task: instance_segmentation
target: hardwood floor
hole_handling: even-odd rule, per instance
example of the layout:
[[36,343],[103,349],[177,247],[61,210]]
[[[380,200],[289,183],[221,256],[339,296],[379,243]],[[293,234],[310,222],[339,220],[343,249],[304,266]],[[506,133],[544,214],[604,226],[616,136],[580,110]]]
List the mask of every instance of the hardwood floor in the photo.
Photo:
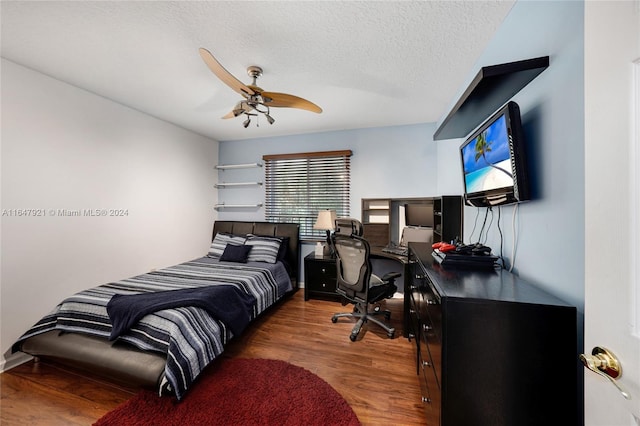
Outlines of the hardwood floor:
[[[321,377],[330,384],[346,399],[364,425],[417,425],[426,424],[414,359],[413,343],[402,337],[402,299],[386,300],[386,307],[392,311],[392,323],[396,329],[396,339],[390,340],[384,331],[373,324],[367,325],[356,342],[350,342],[349,337],[353,322],[343,318],[335,324],[331,323],[331,315],[336,312],[348,311],[352,308],[333,301],[313,300],[305,301],[302,290],[268,311],[250,326],[243,335],[229,344],[223,356],[228,357],[281,359],[305,368]],[[0,425],[89,425],[136,393],[138,389],[133,389],[85,376],[53,364],[42,361],[26,363],[0,375]]]

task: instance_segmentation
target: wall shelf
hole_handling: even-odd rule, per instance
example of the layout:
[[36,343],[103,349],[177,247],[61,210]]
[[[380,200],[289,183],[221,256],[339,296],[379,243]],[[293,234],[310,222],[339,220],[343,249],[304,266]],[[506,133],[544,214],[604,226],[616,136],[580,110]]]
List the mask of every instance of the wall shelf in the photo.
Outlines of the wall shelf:
[[[258,181],[239,181],[237,182],[219,182],[214,184],[215,189],[231,189],[243,187],[262,186],[264,182]],[[262,207],[264,203],[246,204],[235,204],[222,202],[214,205],[215,210],[218,211],[225,209],[258,209]],[[216,165],[214,169],[223,171],[227,170],[238,169],[259,168],[264,167],[262,163],[254,162],[256,163],[228,164]],[[248,176],[244,176],[245,180]]]
[[454,139],[465,137],[480,124],[503,105],[549,66],[549,56],[483,67],[478,73],[455,105],[436,130],[433,137],[434,140]]
[[213,207],[217,210],[228,208],[239,208],[244,209],[259,208],[263,206],[263,203],[249,204],[233,204],[219,203]]
[[235,164],[221,165],[217,165],[216,164],[215,169],[222,170],[235,169],[250,168],[261,167],[264,165],[260,163],[246,163],[244,164]]
[[240,186],[252,186],[256,185],[259,186],[263,185],[263,182],[222,182],[214,185],[217,188],[237,187]]

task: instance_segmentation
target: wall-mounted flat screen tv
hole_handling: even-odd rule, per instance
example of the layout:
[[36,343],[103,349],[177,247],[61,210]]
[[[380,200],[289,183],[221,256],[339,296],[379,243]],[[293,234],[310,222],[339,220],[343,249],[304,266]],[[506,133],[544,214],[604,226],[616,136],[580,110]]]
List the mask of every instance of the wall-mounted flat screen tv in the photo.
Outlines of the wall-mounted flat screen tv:
[[524,141],[519,106],[514,102],[509,102],[484,123],[473,133],[467,139],[460,148],[464,181],[465,199],[466,204],[478,207],[484,207],[516,203],[530,199],[528,175]]

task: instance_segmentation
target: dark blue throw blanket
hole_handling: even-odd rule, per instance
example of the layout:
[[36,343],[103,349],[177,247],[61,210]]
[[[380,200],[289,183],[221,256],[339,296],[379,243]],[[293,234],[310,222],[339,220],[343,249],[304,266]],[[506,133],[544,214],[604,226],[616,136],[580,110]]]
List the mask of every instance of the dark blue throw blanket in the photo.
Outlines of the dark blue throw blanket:
[[194,288],[128,295],[116,294],[111,298],[107,305],[107,310],[112,326],[110,337],[112,341],[124,334],[143,317],[148,314],[167,309],[188,306],[192,306],[204,309],[213,317],[223,322],[232,332],[234,336],[239,336],[249,323],[251,319],[256,301],[255,297],[234,286],[222,285],[216,286]]

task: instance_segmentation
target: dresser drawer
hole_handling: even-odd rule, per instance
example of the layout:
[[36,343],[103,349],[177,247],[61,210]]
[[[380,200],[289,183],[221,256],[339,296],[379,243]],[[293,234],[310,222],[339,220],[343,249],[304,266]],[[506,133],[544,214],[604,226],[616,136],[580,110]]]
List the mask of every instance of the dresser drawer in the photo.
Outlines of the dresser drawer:
[[335,293],[336,289],[336,278],[335,274],[332,274],[323,269],[319,270],[310,271],[312,278],[309,284],[309,289],[313,291],[330,292]]
[[425,362],[426,361],[430,365],[437,386],[440,387],[442,366],[441,345],[433,329],[426,324],[422,324],[422,328],[419,339],[419,352]]
[[442,318],[440,299],[435,295],[428,279],[429,278],[424,278],[424,283],[421,287],[422,302],[421,305],[425,311],[424,315],[421,313],[422,316],[428,316],[434,335],[441,344],[442,340],[442,325],[441,316]]
[[441,396],[441,392],[436,382],[431,363],[429,360],[423,358],[424,353],[420,351],[419,360],[420,364],[419,379],[421,391],[422,403],[424,408],[427,421],[427,425],[440,425]]
[[414,337],[416,337],[419,331],[418,323],[419,321],[421,312],[423,308],[421,306],[423,300],[419,291],[416,286],[412,286],[410,296],[410,310],[409,314],[410,318],[410,334]]

